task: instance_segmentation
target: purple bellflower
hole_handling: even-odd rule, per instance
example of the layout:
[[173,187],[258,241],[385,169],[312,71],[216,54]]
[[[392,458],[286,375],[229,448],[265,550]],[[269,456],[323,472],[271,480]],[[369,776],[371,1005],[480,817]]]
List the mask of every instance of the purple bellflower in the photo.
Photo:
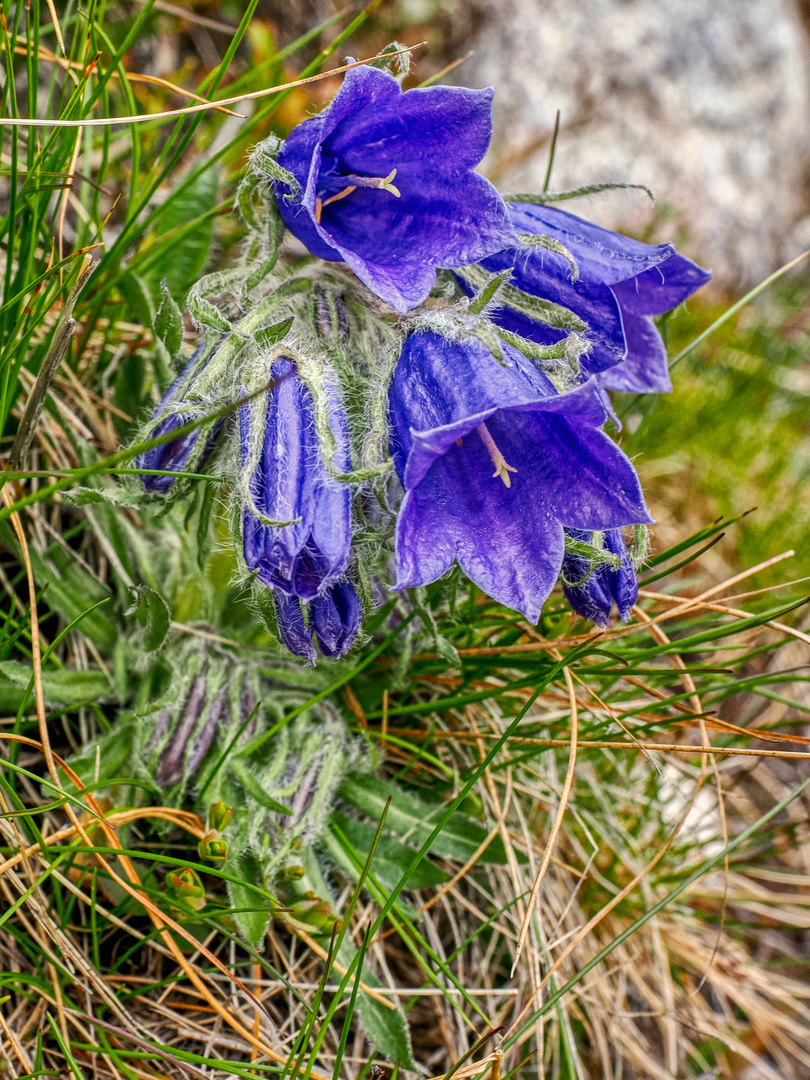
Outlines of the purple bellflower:
[[[614,603],[622,620],[626,620],[638,597],[638,580],[620,529],[611,529],[604,533],[604,548],[621,559],[620,566],[615,569],[606,564],[598,565],[589,576],[589,560],[567,552],[563,562],[563,573],[568,583],[563,586],[565,595],[575,612],[601,626],[608,626]],[[567,530],[568,535],[573,539],[589,543],[591,539],[590,533],[580,530]]]
[[468,265],[517,242],[505,204],[493,185],[472,171],[487,151],[492,131],[491,109],[492,91],[439,86],[402,92],[396,78],[372,66],[349,70],[338,93],[325,112],[300,124],[291,133],[278,156],[278,164],[291,173],[300,186],[296,193],[283,183],[277,185],[278,205],[286,226],[317,258],[345,262],[371,291],[402,313],[426,299],[435,281],[435,268]]
[[[202,344],[195,352],[184,368],[165,393],[153,412],[152,421],[166,414],[149,433],[149,438],[160,437],[183,426],[191,420],[191,416],[177,410],[182,408],[182,399],[190,384],[190,378],[204,349]],[[186,468],[194,452],[203,429],[198,428],[179,437],[144,452],[136,457],[136,467],[143,469],[182,471]],[[142,475],[140,478],[147,492],[165,494],[175,482],[175,477]],[[210,451],[221,427],[220,420],[208,437],[198,465]]]
[[[510,284],[526,293],[566,307],[586,323],[590,350],[581,358],[584,374],[597,374],[604,389],[641,393],[669,392],[672,388],[663,341],[650,316],[661,314],[679,305],[709,280],[711,274],[677,252],[672,244],[648,245],[600,227],[549,205],[514,203],[508,206],[512,222],[518,234],[545,235],[565,246],[577,262],[578,278],[572,282],[572,269],[565,257],[540,246],[503,251],[483,261],[485,269],[496,272],[513,267]],[[553,344],[567,333],[504,305],[493,314],[494,322],[541,344]]]
[[[331,478],[326,469],[315,425],[313,398],[289,359],[281,358],[274,362],[270,374],[278,383],[270,393],[261,447],[253,448],[251,405],[240,407],[240,431],[243,469],[253,469],[247,481],[248,502],[243,511],[244,558],[247,566],[265,585],[291,597],[310,601],[342,577],[349,562],[351,543],[351,494],[348,486]],[[337,445],[334,465],[346,472],[352,467],[345,416],[333,392],[329,391],[329,425]]]
[[314,665],[317,656],[313,643],[313,633],[323,655],[330,658],[339,658],[349,651],[359,631],[361,619],[361,606],[354,588],[346,578],[332,585],[309,603],[309,627],[305,626],[301,603],[297,597],[276,593],[276,611],[280,636],[283,643],[291,652],[307,659]]
[[425,585],[441,577],[457,560],[465,574],[489,595],[535,622],[562,568],[565,527],[592,530],[615,529],[625,524],[650,522],[635,471],[626,455],[599,429],[606,417],[594,379],[562,395],[526,358],[508,344],[503,346],[508,365],[501,365],[478,338],[455,344],[432,332],[415,332],[408,338],[398,362],[389,396],[393,459],[405,492],[396,524],[397,589]]

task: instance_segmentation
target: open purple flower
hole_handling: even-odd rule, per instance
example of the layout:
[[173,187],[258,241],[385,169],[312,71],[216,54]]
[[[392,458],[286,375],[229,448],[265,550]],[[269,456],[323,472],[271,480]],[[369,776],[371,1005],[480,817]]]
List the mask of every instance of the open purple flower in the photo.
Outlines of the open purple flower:
[[563,527],[602,530],[650,520],[634,469],[622,451],[599,428],[606,418],[594,379],[563,395],[518,351],[505,344],[508,367],[498,363],[478,338],[455,344],[432,332],[415,332],[407,340],[397,366],[389,396],[393,458],[405,492],[396,524],[397,589],[424,585],[442,576],[457,560],[466,575],[491,596],[535,621],[560,572],[564,551]]
[[[255,414],[247,404],[240,408],[242,466],[251,473],[247,480],[247,499],[243,514],[243,542],[246,565],[267,586],[307,601],[341,578],[349,562],[351,543],[351,494],[348,486],[332,478],[326,470],[316,429],[313,398],[289,359],[281,358],[272,365],[271,375],[278,383],[270,393],[261,445],[256,445],[252,429]],[[346,420],[337,398],[329,389],[329,426],[337,444],[334,465],[345,472],[351,468]]]
[[[611,529],[604,533],[604,548],[621,559],[620,566],[615,569],[606,564],[598,565],[589,576],[590,566],[588,560],[581,556],[567,553],[563,562],[563,573],[569,584],[564,584],[564,592],[574,612],[602,626],[608,625],[614,603],[622,620],[626,620],[638,597],[638,580],[620,529]],[[566,530],[572,539],[590,543],[592,534],[579,530]]]
[[[149,439],[162,436],[182,427],[191,420],[192,416],[181,411],[183,399],[193,382],[193,375],[205,346],[200,345],[183,369],[164,394],[153,413],[152,421],[164,416],[149,432]],[[137,457],[135,463],[137,468],[154,470],[181,471],[186,469],[195,452],[203,429],[199,428],[144,452]],[[175,477],[142,475],[140,478],[147,492],[165,494],[175,482]],[[222,425],[220,420],[206,439],[202,454],[198,454],[196,463],[198,467],[212,449],[214,441]]]
[[276,610],[281,640],[291,652],[307,659],[314,665],[317,656],[313,643],[313,634],[323,655],[330,658],[339,658],[349,651],[360,629],[361,613],[360,603],[354,588],[346,578],[328,588],[309,603],[309,626],[305,625],[303,612],[299,598],[276,593]]
[[277,162],[294,176],[301,188],[293,193],[285,184],[278,184],[278,206],[287,227],[317,258],[346,262],[367,287],[402,313],[426,299],[435,281],[435,268],[467,265],[516,242],[506,207],[493,185],[472,170],[482,160],[491,139],[491,90],[439,87],[402,91],[397,80],[380,69],[364,67],[350,70],[331,105],[318,116],[305,121],[292,131],[279,155]]
[[[565,246],[577,262],[578,276],[574,282],[570,263],[561,255],[539,246],[503,251],[483,261],[485,269],[497,272],[512,266],[511,285],[528,294],[566,307],[587,324],[586,337],[591,347],[581,363],[586,374],[599,374],[599,383],[607,389],[639,393],[667,392],[672,389],[663,341],[650,316],[663,313],[677,306],[708,281],[711,274],[676,252],[674,244],[648,245],[595,225],[552,206],[533,204],[508,204],[512,222],[518,234],[545,235]],[[543,344],[553,344],[567,333],[506,305],[494,313],[494,320],[505,328]]]

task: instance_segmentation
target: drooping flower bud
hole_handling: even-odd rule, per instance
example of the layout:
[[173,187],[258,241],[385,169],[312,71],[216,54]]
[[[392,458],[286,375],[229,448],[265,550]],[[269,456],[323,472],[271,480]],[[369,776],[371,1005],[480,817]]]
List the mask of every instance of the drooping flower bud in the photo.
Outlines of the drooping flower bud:
[[344,579],[333,585],[312,601],[309,608],[316,638],[323,655],[332,658],[338,658],[348,652],[360,628],[361,606],[356,591],[348,580]]
[[[211,451],[223,423],[219,419],[208,432],[202,425],[187,433],[144,452],[136,458],[136,466],[141,469],[160,470],[178,472],[200,467]],[[182,371],[166,391],[155,409],[142,437],[146,439],[153,439],[170,433],[182,427],[193,419],[193,414],[185,404],[186,396],[192,391],[196,380],[208,362],[199,363],[205,352],[205,344],[199,346]],[[165,494],[175,482],[175,476],[163,476],[141,475],[140,479],[147,492]]]
[[[563,562],[564,592],[572,608],[576,613],[600,626],[607,626],[615,603],[620,619],[626,620],[638,598],[638,579],[620,529],[611,529],[604,532],[604,549],[621,560],[617,568],[606,562],[592,566],[588,559],[576,554],[567,553]],[[590,543],[592,534],[579,530],[566,530],[571,539]]]
[[321,595],[315,597],[308,605],[309,625],[305,625],[301,602],[295,597],[286,596],[281,593],[276,593],[276,608],[279,631],[283,643],[291,652],[308,660],[314,665],[317,657],[313,642],[313,634],[323,655],[330,658],[339,658],[349,651],[360,629],[361,617],[361,606],[354,587],[346,578],[325,589]]
[[[289,359],[278,359],[269,372],[276,383],[270,392],[264,420],[258,408],[247,405],[240,407],[241,458],[247,475],[245,487],[246,503],[243,514],[243,546],[246,566],[267,586],[306,601],[313,598],[342,576],[349,562],[351,546],[351,490],[328,474],[318,435],[313,397]],[[329,407],[329,428],[336,445],[333,466],[344,473],[352,469],[345,416],[333,390],[325,389]]]

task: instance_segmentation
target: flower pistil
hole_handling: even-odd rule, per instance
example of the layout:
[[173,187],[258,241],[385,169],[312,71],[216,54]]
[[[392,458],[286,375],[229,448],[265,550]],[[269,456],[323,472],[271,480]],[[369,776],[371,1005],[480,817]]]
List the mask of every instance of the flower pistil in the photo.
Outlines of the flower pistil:
[[351,194],[360,187],[374,188],[387,191],[397,198],[401,197],[401,191],[392,183],[398,173],[395,167],[386,178],[376,177],[368,177],[351,174],[343,178],[354,182],[341,190],[325,199],[319,196],[315,200],[315,220],[320,225],[323,208],[328,205],[344,198]]
[[476,429],[488,452],[495,469],[492,477],[501,479],[507,488],[511,488],[511,480],[509,473],[518,473],[517,469],[508,464],[493,438],[486,424],[482,422]]

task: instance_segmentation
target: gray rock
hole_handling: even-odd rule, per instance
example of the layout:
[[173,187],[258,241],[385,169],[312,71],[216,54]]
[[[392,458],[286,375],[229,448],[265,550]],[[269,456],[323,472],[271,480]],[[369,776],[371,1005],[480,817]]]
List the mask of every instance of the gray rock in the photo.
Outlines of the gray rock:
[[555,191],[604,181],[644,183],[656,191],[657,208],[642,193],[616,192],[564,204],[565,208],[607,226],[678,241],[688,253],[714,268],[718,283],[738,289],[761,279],[800,249],[810,209],[810,41],[795,0],[482,0],[487,17],[472,59],[460,70],[458,82],[495,86],[495,138],[487,169],[503,191],[536,191],[542,185],[556,110],[561,109],[562,123],[551,186]]

